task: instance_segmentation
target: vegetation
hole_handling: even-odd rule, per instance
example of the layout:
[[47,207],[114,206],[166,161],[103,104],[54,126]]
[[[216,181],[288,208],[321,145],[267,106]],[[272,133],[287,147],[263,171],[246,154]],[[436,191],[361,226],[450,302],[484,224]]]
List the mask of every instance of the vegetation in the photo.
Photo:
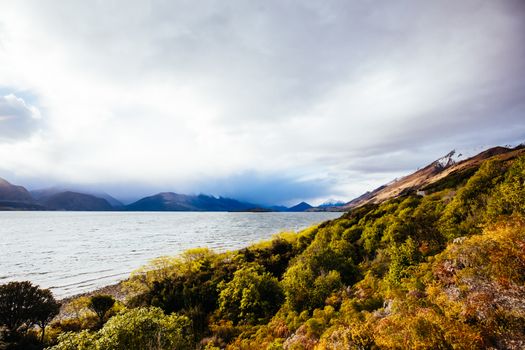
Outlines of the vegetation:
[[109,295],[94,295],[90,300],[88,305],[89,309],[93,311],[97,315],[99,319],[99,326],[102,327],[106,315],[110,309],[114,306],[115,302],[114,298]]
[[218,313],[225,319],[230,320],[236,324],[240,323],[253,324],[261,323],[268,320],[278,309],[283,300],[283,293],[280,285],[277,279],[267,272],[259,265],[243,267],[236,271],[231,281],[225,283],[221,282],[218,287],[220,292],[219,297],[219,306]]
[[146,308],[128,309],[110,319],[101,330],[94,332],[82,331],[77,333],[69,332],[61,334],[58,338],[59,344],[52,348],[58,350],[91,350],[95,349],[134,350],[161,349],[191,349],[190,320],[186,317],[174,314],[166,315],[158,308]]
[[[237,251],[218,254],[206,249],[190,250],[180,256],[159,258],[134,273],[127,282],[128,298],[124,304],[117,303],[100,318],[108,321],[98,330],[96,315],[89,310],[90,300],[76,299],[65,306],[69,316],[52,323],[49,341],[52,349],[389,349],[525,349],[525,166],[525,157],[516,159],[488,160],[475,170],[450,175],[429,189],[424,196],[409,192],[380,204],[371,204],[354,209],[338,218],[295,234],[282,234],[268,242],[263,242]],[[21,328],[21,322],[7,328]],[[23,321],[28,328],[32,323]]]
[[41,289],[33,285],[29,282],[11,282],[0,286],[0,327],[4,326],[3,337],[8,342],[1,346],[8,347],[16,347],[19,343],[26,347],[32,347],[36,345],[31,337],[23,337],[36,325],[41,329],[40,342],[44,343],[45,331],[46,327],[59,312],[60,308],[60,304],[54,299],[51,292],[46,289]]

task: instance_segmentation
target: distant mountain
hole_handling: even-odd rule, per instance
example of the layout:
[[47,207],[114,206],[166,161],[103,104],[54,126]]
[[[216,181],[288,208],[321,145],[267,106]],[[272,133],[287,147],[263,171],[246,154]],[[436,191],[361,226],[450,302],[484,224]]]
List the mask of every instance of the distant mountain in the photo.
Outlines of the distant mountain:
[[0,200],[4,201],[25,202],[32,202],[33,199],[30,193],[23,187],[14,185],[5,180],[0,177]]
[[445,186],[439,182],[450,175],[458,179],[462,178],[466,179],[478,169],[482,162],[490,158],[495,158],[503,160],[512,159],[517,157],[525,152],[525,147],[521,145],[515,148],[497,147],[491,148],[465,160],[462,154],[457,154],[454,150],[443,157],[407,176],[397,179],[370,192],[367,192],[360,196],[345,204],[342,209],[348,210],[357,207],[370,203],[380,203],[386,200],[397,197],[404,194],[412,192],[424,195],[427,191],[440,186]]
[[45,200],[56,194],[63,192],[66,192],[67,190],[62,188],[56,187],[52,187],[48,188],[35,190],[31,190],[30,193],[34,200],[38,202],[41,201]]
[[276,205],[268,207],[271,211],[279,212],[283,212],[288,210],[288,207],[280,205]]
[[92,193],[88,192],[88,194],[90,194],[96,197],[104,199],[113,207],[116,208],[123,208],[124,206],[124,204],[122,202],[108,194],[104,192],[94,192]]
[[291,212],[303,212],[313,208],[311,205],[303,201],[303,202],[300,203],[294,206],[287,209],[286,211]]
[[104,211],[113,210],[113,208],[107,200],[90,195],[76,192],[67,191],[55,194],[43,199],[40,203],[49,209],[56,210],[79,211]]
[[164,192],[152,196],[146,197],[126,206],[125,209],[131,211],[251,211],[261,206],[250,203],[241,202],[233,199],[221,197],[215,197],[201,194],[199,195],[186,195],[169,192]]
[[34,199],[38,202],[43,202],[55,195],[60,193],[67,192],[82,193],[104,199],[114,208],[120,208],[124,207],[124,204],[110,195],[104,192],[78,191],[72,189],[57,187],[51,187],[49,188],[34,190],[30,191],[30,192]]

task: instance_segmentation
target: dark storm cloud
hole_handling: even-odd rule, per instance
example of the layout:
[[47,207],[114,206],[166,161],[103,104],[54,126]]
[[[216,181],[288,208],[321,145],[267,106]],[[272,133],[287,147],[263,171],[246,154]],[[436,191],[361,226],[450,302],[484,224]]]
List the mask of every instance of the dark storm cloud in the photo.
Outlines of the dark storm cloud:
[[[191,184],[163,185],[142,182],[138,183],[99,183],[94,186],[79,187],[75,184],[64,184],[69,187],[84,191],[104,191],[110,193],[127,204],[146,196],[161,192],[169,191],[178,193],[193,194],[204,194],[234,198],[239,200],[261,205],[294,205],[307,198],[318,198],[327,195],[334,184],[327,179],[321,180],[302,180],[281,174],[275,173],[270,176],[266,174],[259,174],[252,171],[231,176],[217,178],[201,178]],[[41,182],[34,188],[52,187],[52,183]],[[15,178],[23,184],[30,179]]]
[[209,193],[236,198],[258,204],[268,205],[277,204],[293,205],[301,201],[306,198],[316,198],[324,196],[329,193],[331,185],[328,181],[318,180],[306,180],[302,181],[281,174],[261,175],[253,172],[249,172],[225,178],[204,182],[198,186],[205,193]]

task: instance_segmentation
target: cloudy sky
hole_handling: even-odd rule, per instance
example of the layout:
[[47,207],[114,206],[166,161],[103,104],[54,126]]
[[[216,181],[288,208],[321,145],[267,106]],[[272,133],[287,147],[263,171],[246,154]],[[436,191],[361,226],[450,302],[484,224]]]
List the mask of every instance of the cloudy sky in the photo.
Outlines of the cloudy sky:
[[493,145],[518,144],[525,140],[525,2],[521,0],[379,1],[146,1],[115,0],[69,1],[21,1],[0,0],[0,176],[33,189],[53,185],[89,187],[105,190],[123,199],[164,191],[224,195],[257,202],[290,204],[303,199],[318,203],[329,198],[350,199],[387,181],[413,171],[454,149],[479,149]]

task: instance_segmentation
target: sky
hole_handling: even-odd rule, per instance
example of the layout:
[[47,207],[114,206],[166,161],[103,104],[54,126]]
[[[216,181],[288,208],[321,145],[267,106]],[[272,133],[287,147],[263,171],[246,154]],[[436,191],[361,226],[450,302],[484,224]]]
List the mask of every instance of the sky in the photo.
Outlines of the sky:
[[128,0],[54,1],[48,0],[22,1],[0,0],[0,177],[32,189],[54,186],[72,186],[102,190],[127,201],[162,191],[222,195],[263,204],[292,204],[304,200],[317,204],[329,199],[348,200],[427,164],[454,149],[477,150],[496,145],[518,144],[525,141],[525,2],[521,0],[351,1],[222,1],[132,1]]

